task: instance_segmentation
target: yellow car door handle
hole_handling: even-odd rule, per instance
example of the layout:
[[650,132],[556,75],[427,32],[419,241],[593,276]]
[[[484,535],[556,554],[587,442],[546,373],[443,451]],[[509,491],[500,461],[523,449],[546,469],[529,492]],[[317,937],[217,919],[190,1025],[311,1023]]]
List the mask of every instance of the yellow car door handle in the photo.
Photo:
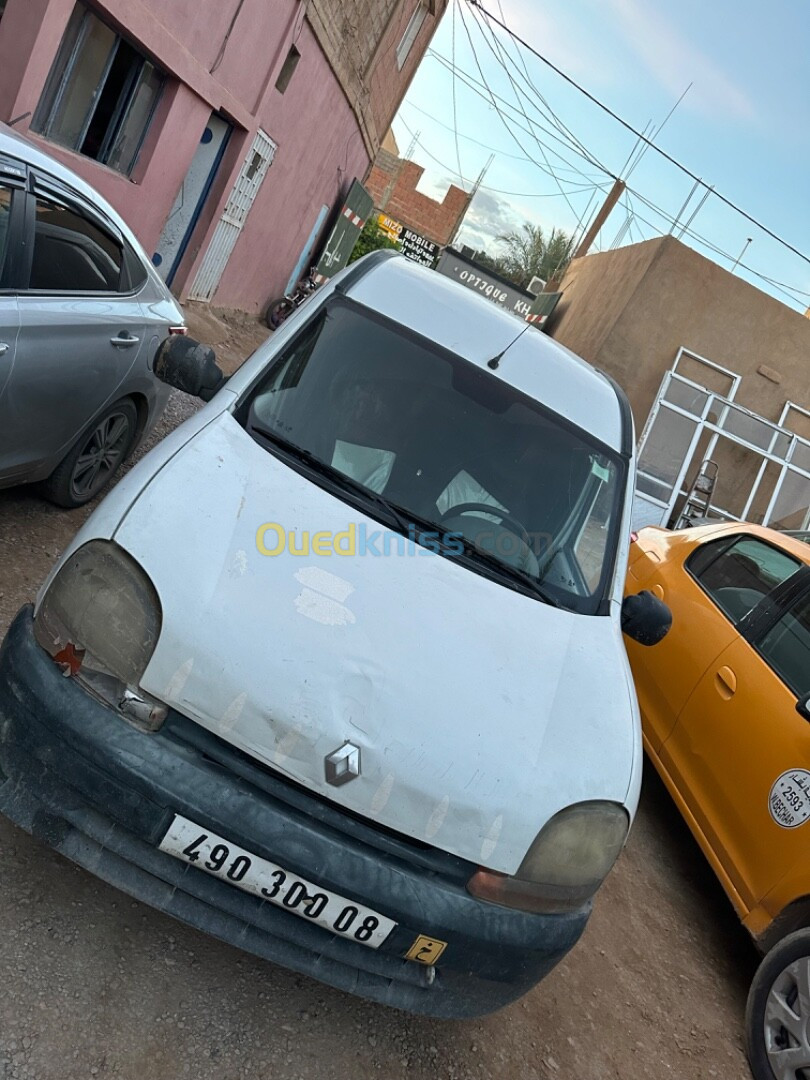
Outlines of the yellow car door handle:
[[716,672],[715,679],[716,688],[721,697],[727,700],[731,698],[736,690],[737,682],[735,673],[728,666],[723,666]]

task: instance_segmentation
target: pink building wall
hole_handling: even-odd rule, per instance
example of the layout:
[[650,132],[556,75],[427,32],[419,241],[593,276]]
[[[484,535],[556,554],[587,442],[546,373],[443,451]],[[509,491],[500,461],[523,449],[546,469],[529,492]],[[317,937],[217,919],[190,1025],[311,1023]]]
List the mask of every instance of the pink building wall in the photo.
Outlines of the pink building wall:
[[[186,296],[258,127],[278,145],[274,160],[258,193],[214,297],[214,304],[258,311],[283,291],[322,206],[335,204],[355,176],[363,179],[370,162],[357,120],[308,23],[302,0],[227,0],[96,0],[92,10],[160,65],[169,77],[134,171],[129,178],[91,159],[60,147],[29,131],[31,115],[16,127],[95,186],[126,218],[149,253],[153,251],[212,110],[223,113],[235,126],[210,193],[173,283],[174,292]],[[75,0],[8,0],[0,25],[0,121],[35,111]],[[390,121],[423,48],[418,43],[412,60],[378,89],[380,113]],[[285,94],[276,91],[275,81],[293,40],[302,56]],[[389,30],[392,41],[398,39],[413,7],[406,2]]]

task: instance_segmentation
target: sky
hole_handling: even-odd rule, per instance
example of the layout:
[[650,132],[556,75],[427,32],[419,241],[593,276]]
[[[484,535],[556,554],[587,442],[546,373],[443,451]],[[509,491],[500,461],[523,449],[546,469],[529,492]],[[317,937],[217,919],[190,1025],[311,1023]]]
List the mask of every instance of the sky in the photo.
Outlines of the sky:
[[[482,5],[552,63],[637,130],[660,126],[685,90],[685,96],[653,141],[703,181],[682,213],[695,181],[650,148],[634,163],[635,136],[544,63],[474,11],[465,0],[452,0],[392,126],[403,155],[418,135],[410,157],[426,169],[419,189],[440,199],[450,182],[470,189],[493,151],[495,156],[472,203],[457,241],[498,254],[497,236],[528,222],[571,232],[584,226],[612,183],[610,173],[627,179],[628,193],[612,213],[598,239],[597,251],[667,233],[680,213],[677,236],[710,186],[808,257],[797,256],[710,194],[680,239],[730,270],[745,248],[735,272],[799,311],[810,305],[810,64],[806,61],[810,32],[809,0],[771,0],[767,6],[745,0],[568,0],[563,5],[531,0],[482,0]],[[455,57],[457,75],[447,69]]]

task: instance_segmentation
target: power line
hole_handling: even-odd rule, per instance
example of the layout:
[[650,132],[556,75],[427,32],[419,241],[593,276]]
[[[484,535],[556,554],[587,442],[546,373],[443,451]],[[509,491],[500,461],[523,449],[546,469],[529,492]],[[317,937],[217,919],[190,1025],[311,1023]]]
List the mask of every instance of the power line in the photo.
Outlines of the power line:
[[[511,113],[517,111],[515,107],[495,93],[488,84],[480,64],[475,53],[475,48],[470,38],[470,43],[479,73],[483,82],[479,83],[473,77],[461,72],[456,65],[449,64],[447,59],[432,49],[431,54],[449,70],[463,81],[467,87],[492,106],[495,110],[511,137],[524,152],[525,156],[522,160],[526,160],[550,175],[559,186],[559,179],[553,169],[560,170],[560,166],[552,167],[547,158],[545,169],[538,160],[527,153],[526,149],[513,132],[510,123],[506,121],[502,111],[498,106],[497,102],[501,102]],[[556,150],[542,143],[535,130],[535,126],[540,127],[546,134],[557,142],[562,141],[540,123],[528,116],[518,97],[518,92],[529,101],[528,95],[517,87],[502,58],[495,56],[496,61],[506,74],[510,82],[523,118],[530,127],[525,126],[513,117],[510,117],[511,124],[528,135],[537,142],[540,147],[545,146],[558,159],[567,163],[572,171],[586,179],[590,179],[585,173],[573,166],[571,162]],[[764,274],[741,262],[740,266],[753,276],[769,285],[784,295],[795,304],[801,303],[796,296],[810,297],[810,293],[771,278]],[[642,156],[651,146],[658,151],[665,157],[670,157],[654,144],[647,135],[647,128],[643,133],[639,133],[629,126],[624,124],[637,135],[637,143],[630,155],[627,164],[630,164],[631,159],[636,158],[629,171],[633,170]],[[718,198],[732,209],[740,213],[764,232],[805,261],[810,262],[810,260],[799,251],[762,225],[724,197],[718,194]],[[689,227],[691,220],[682,229],[681,235],[686,234],[708,250],[733,262],[733,256],[716,245]],[[570,140],[566,143],[566,147],[595,166],[606,175],[616,179],[615,175],[610,172],[602,163],[594,159],[580,141],[576,141],[581,150],[571,144]],[[635,192],[636,196],[642,200],[646,205],[670,224],[677,224],[677,219],[652,203],[639,193]],[[632,209],[628,209],[628,216],[633,215],[640,234],[644,238],[642,222],[659,234],[663,231],[636,213]],[[674,164],[696,181],[696,185],[704,188],[706,192],[704,199],[713,193],[713,188],[699,177],[695,177],[690,171],[672,159]],[[688,91],[688,86],[670,112],[658,128],[652,133],[652,138],[656,137],[671,116],[677,106]],[[504,24],[500,24],[516,41],[523,45],[545,62],[545,59],[520,38],[512,33]],[[532,197],[532,193],[513,193],[504,191],[499,192],[506,195],[512,194],[516,197]],[[473,7],[477,7],[485,15],[489,15],[476,0],[469,0]],[[588,190],[593,191],[600,185],[590,185],[579,190]],[[447,166],[440,162],[434,156],[433,160],[447,170]],[[486,93],[481,93],[477,87],[484,86]],[[628,226],[628,231],[632,234],[632,228],[633,220]],[[494,51],[485,37],[486,43],[494,55]],[[642,148],[640,154],[636,152],[639,144]],[[567,194],[576,193],[572,188]],[[571,132],[571,139],[577,138]],[[561,72],[562,77],[568,78]],[[465,24],[469,38],[469,31]],[[495,191],[498,189],[489,189]],[[547,195],[542,197],[551,197]]]
[[644,145],[634,163],[624,178],[626,181],[640,162],[655,139],[657,139],[664,127],[688,93],[694,83],[690,82],[670,110],[658,128],[652,131],[650,137],[651,142]]
[[[625,128],[635,135],[669,162],[691,178],[707,186],[701,179],[687,167],[640,132],[611,108],[596,97],[528,43],[499,18],[484,8],[480,0],[466,0],[470,5],[480,11],[485,18],[501,27],[512,38],[518,42],[557,74]],[[715,197],[809,265],[810,257],[797,248],[732,201],[715,190]]]
[[[495,44],[502,53],[504,60],[514,68],[520,78],[528,87],[531,92],[539,101],[542,107],[538,106],[525,91],[520,90],[523,95],[543,116],[549,120],[564,137],[575,151],[580,153],[588,160],[596,163],[599,168],[604,172],[608,171],[603,164],[599,162],[567,125],[560,118],[532,80],[522,53],[515,43],[515,53],[520,63],[521,71],[506,49],[502,49],[492,28],[488,28]],[[505,65],[502,60],[502,65],[514,88],[514,83]],[[496,0],[503,19],[503,10],[500,0]],[[481,26],[485,25],[481,20],[477,20]]]
[[[463,180],[459,143],[459,136],[457,122],[456,85],[456,76],[454,72],[451,79],[452,95],[453,130],[458,171],[459,177]],[[461,0],[451,0],[452,10],[451,47],[451,55],[453,64],[455,67],[455,40],[456,18],[456,10],[457,4]]]
[[[784,283],[778,282],[756,270],[752,267],[740,262],[739,266],[747,271],[753,276],[767,283],[795,303],[802,303],[794,293],[804,296],[810,296],[810,294]],[[686,225],[683,231],[692,239],[715,254],[734,262],[735,256],[721,248]],[[638,192],[631,189],[626,189],[646,206],[665,220],[668,225],[676,224],[676,219]],[[646,224],[658,234],[663,235],[662,230],[636,212],[636,218]]]
[[[500,194],[523,198],[552,198],[561,197],[559,192],[544,193],[534,192],[512,192],[480,184],[480,188],[495,194]],[[429,151],[400,116],[397,120],[405,129],[408,134],[412,136],[425,154],[446,172],[452,175],[453,170]],[[575,194],[586,191],[602,190],[599,184],[591,184],[569,189],[569,194]],[[461,176],[463,182],[469,184],[476,183],[468,178]]]
[[[532,129],[533,125],[541,126],[547,135],[557,138],[537,120],[529,117],[521,101],[521,95],[542,114],[542,112],[526,93],[517,85],[504,58],[504,53],[495,33],[490,29],[492,40],[498,50],[498,54],[484,32],[484,23],[476,18],[475,20],[484,41],[497,62],[506,75],[516,99],[518,109]],[[552,122],[563,137],[562,141],[565,145],[604,173],[609,173],[604,164],[590,153],[581,141],[564,127],[556,114],[552,114],[554,118]],[[471,38],[470,43],[475,61],[482,78],[486,81],[477,58]],[[529,79],[529,84],[541,100],[545,101]],[[536,133],[532,130],[531,134],[539,144]]]
[[[484,41],[492,54],[505,72],[513,91],[517,105],[527,123],[531,126],[531,121],[525,109],[521,103],[520,92],[505,63],[490,43],[481,24],[475,20]],[[559,179],[552,167],[544,148],[536,135],[534,137],[544,161],[551,173],[572,214],[576,220],[577,213],[569,197],[564,191]],[[476,52],[469,29],[466,24],[462,8],[461,15],[476,65],[483,79],[483,73]],[[499,112],[500,119],[504,122],[503,118]]]
[[[480,147],[489,150],[497,155],[517,161],[533,163],[529,157],[512,153],[497,147],[492,146],[464,133],[459,131],[459,137]],[[447,131],[453,133],[453,128],[449,125],[442,122],[431,113],[412,102],[405,100],[401,105],[415,110],[432,121],[437,125]],[[572,172],[586,179],[593,180],[593,174],[589,175],[574,167],[566,167],[557,165],[557,170],[561,172]],[[552,148],[548,148],[550,152],[555,153]],[[439,58],[437,53],[435,59]],[[473,88],[468,86],[469,90]]]
[[[501,156],[515,160],[529,163],[530,159],[523,155],[514,154],[492,146],[459,131],[458,134],[460,138],[473,143],[482,148],[487,149]],[[412,101],[404,100],[401,105],[414,109],[424,116],[428,117],[436,124],[448,132],[452,132],[453,128],[439,120],[429,112],[416,105]]]
[[[496,102],[500,102],[507,110],[516,111],[513,105],[492,90],[485,81],[481,82],[456,67],[456,72],[460,80],[464,84],[497,111],[499,111]],[[547,150],[584,178],[590,180],[591,178],[557,150],[545,144]],[[427,55],[436,60],[449,71],[453,70],[450,60],[432,48],[427,51]],[[536,132],[522,125],[514,118],[510,116],[511,124],[533,137],[537,138]],[[540,123],[534,120],[533,125],[540,128],[543,132],[556,142],[564,142]],[[618,179],[615,174],[597,164],[599,171],[614,180]],[[536,159],[526,153],[519,141],[527,160],[546,171]],[[562,144],[568,149],[572,149],[567,142]],[[581,152],[575,151],[579,157],[585,157]],[[589,158],[589,164],[594,164]],[[486,93],[482,92],[481,87]]]

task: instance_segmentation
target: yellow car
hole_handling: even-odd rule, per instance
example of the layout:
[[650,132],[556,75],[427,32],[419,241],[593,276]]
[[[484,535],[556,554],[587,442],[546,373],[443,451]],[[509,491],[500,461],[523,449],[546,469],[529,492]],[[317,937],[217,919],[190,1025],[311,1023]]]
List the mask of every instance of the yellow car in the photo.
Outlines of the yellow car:
[[752,983],[745,1020],[749,1060],[756,1080],[796,1080],[810,1076],[810,544],[761,527],[733,522],[676,532],[646,527],[632,538],[626,593],[649,590],[668,605],[674,617],[669,635],[651,649],[626,640],[639,700],[645,748],[749,932],[766,955]]

